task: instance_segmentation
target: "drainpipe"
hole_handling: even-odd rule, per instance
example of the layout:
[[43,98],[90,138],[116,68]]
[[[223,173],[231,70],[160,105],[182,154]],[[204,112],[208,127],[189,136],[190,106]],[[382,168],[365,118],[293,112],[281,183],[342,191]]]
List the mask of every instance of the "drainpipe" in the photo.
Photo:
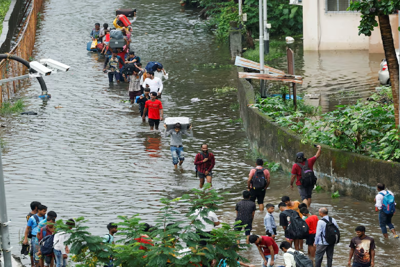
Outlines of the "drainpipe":
[[269,32],[267,26],[267,0],[263,0],[263,6],[264,24],[264,49],[265,49],[264,53],[265,55],[269,54]]
[[[259,0],[259,46],[260,52],[259,50],[260,60],[260,73],[263,74],[264,72],[264,37],[263,32],[264,34],[263,25],[263,7],[262,9],[263,4],[263,0]],[[264,97],[264,89],[265,85],[264,80],[261,80],[260,83],[260,89],[261,97]]]

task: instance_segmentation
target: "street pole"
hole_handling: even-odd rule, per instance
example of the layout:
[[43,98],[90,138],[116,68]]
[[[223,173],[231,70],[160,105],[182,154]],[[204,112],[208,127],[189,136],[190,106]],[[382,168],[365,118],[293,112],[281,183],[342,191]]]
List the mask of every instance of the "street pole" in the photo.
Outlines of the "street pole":
[[[264,74],[264,38],[263,32],[264,34],[263,25],[263,7],[262,9],[263,4],[263,0],[259,0],[259,46],[260,52],[259,50],[260,60],[260,73],[263,74]],[[260,89],[261,97],[265,97],[264,92],[265,85],[264,80],[261,80],[260,83]]]
[[263,0],[263,6],[264,24],[264,49],[265,49],[264,53],[265,55],[269,54],[269,32],[267,26],[267,0]]
[[0,235],[1,239],[0,244],[0,251],[2,251],[4,256],[4,267],[12,267],[11,256],[11,251],[9,231],[9,223],[7,215],[7,211],[5,191],[5,186],[3,174],[3,169],[1,157],[1,147],[0,150]]

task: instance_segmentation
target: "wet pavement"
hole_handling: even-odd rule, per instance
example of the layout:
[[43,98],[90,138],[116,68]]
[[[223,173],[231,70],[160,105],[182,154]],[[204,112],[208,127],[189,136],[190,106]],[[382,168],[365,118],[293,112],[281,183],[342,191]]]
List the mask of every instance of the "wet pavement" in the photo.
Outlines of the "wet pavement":
[[[99,55],[86,52],[86,43],[95,22],[112,22],[114,9],[130,6],[131,1],[116,0],[105,5],[93,0],[49,0],[44,3],[43,16],[36,42],[35,59],[53,58],[73,67],[69,72],[50,76],[45,79],[53,99],[47,102],[37,99],[41,89],[35,81],[23,94],[30,110],[38,112],[38,116],[17,116],[2,134],[7,147],[3,157],[9,216],[13,223],[11,229],[14,253],[19,254],[19,242],[25,223],[25,216],[29,211],[29,203],[35,200],[40,201],[64,219],[83,216],[89,220],[91,231],[95,234],[105,234],[108,222],[116,220],[117,215],[131,215],[139,213],[145,221],[152,223],[161,197],[177,197],[198,186],[198,180],[195,176],[193,160],[202,143],[207,143],[216,157],[216,164],[213,185],[218,190],[232,192],[225,197],[225,202],[218,214],[223,222],[233,222],[235,217],[234,204],[239,201],[254,159],[239,118],[236,93],[217,94],[213,89],[225,86],[235,86],[237,74],[231,63],[227,45],[215,42],[212,35],[196,25],[200,23],[195,12],[182,9],[175,0],[154,1],[135,0],[135,6],[138,10],[138,19],[135,23],[132,46],[143,62],[157,60],[162,62],[171,77],[166,83],[163,96],[164,114],[168,116],[186,116],[192,118],[194,127],[194,137],[184,141],[186,160],[182,167],[174,171],[169,150],[169,140],[156,131],[150,133],[148,125],[141,122],[136,106],[132,107],[122,101],[128,99],[127,84],[109,86],[107,76],[101,72],[103,60]],[[343,242],[338,245],[334,259],[334,267],[347,265],[348,245],[357,224],[364,224],[367,228],[367,234],[376,238],[377,250],[376,266],[399,266],[400,262],[397,254],[399,242],[392,240],[384,241],[381,237],[377,215],[373,211],[373,204],[345,197],[333,200],[328,192],[315,195],[312,213],[322,206],[328,206],[342,230]],[[289,194],[293,199],[298,199],[298,193],[289,189],[289,174],[279,172],[272,174],[272,182],[265,201],[278,205],[281,196]],[[257,211],[254,223],[254,233],[263,234],[263,213]],[[254,246],[243,255],[259,265],[260,259]],[[283,231],[279,228],[278,241],[282,241]],[[395,223],[399,226],[400,219],[395,215]],[[191,101],[197,97],[201,101]]]

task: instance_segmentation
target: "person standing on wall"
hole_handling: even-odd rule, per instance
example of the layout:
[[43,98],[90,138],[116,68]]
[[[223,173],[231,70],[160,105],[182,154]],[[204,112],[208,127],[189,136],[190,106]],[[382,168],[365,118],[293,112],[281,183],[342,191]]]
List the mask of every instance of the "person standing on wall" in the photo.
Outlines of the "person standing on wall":
[[318,149],[318,150],[315,156],[308,159],[306,159],[303,152],[296,153],[296,159],[295,163],[292,168],[292,173],[290,185],[293,190],[293,184],[296,178],[296,184],[303,203],[307,204],[308,208],[311,205],[312,191],[316,182],[316,178],[314,174],[313,167],[316,161],[321,155],[321,145],[315,145]]
[[249,174],[249,177],[247,183],[248,188],[251,194],[251,196],[250,200],[255,202],[256,198],[259,206],[260,211],[264,211],[264,201],[266,190],[268,187],[270,183],[270,174],[268,170],[264,168],[263,167],[263,163],[264,164],[262,159],[257,159],[256,162],[256,167],[251,170]]
[[376,203],[375,206],[375,211],[378,212],[379,210],[379,223],[382,233],[386,239],[388,238],[387,227],[388,226],[390,231],[393,233],[394,238],[398,239],[399,237],[396,232],[393,224],[392,223],[392,218],[395,212],[395,207],[396,203],[394,201],[394,194],[390,191],[385,188],[385,184],[377,183],[377,189],[378,193],[375,198]]
[[200,180],[200,188],[202,188],[204,184],[206,178],[208,183],[212,184],[212,169],[214,168],[215,164],[215,159],[213,153],[209,152],[208,149],[208,145],[206,144],[201,145],[202,152],[197,154],[195,158],[194,164],[196,165],[196,171]]

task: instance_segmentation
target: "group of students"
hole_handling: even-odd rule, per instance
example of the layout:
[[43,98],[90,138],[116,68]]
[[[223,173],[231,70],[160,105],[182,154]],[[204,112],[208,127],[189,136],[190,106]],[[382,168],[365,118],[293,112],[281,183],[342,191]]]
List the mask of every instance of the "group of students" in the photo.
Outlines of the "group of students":
[[[310,208],[313,189],[317,180],[313,170],[314,164],[321,154],[321,146],[316,146],[318,150],[315,156],[307,159],[302,152],[297,153],[295,162],[292,168],[292,173],[290,185],[292,189],[295,181],[298,188],[302,203],[298,201],[293,201],[287,196],[283,196],[278,206],[280,212],[279,217],[279,225],[284,229],[284,238],[279,247],[284,253],[283,259],[286,267],[305,267],[314,266],[310,258],[314,258],[316,267],[321,267],[324,255],[327,254],[327,267],[332,266],[335,245],[340,242],[340,231],[336,220],[329,215],[328,208],[323,207],[318,210],[319,217],[310,213]],[[257,159],[255,168],[250,171],[247,183],[248,190],[243,191],[243,199],[236,204],[236,230],[244,229],[247,237],[247,243],[251,243],[256,245],[263,260],[263,267],[276,266],[274,262],[279,251],[276,241],[277,237],[277,224],[274,217],[275,205],[269,203],[265,206],[267,211],[264,219],[265,235],[251,235],[252,226],[256,208],[256,199],[260,210],[264,211],[264,202],[265,192],[270,184],[270,172],[263,167],[264,163],[262,159]],[[373,238],[365,235],[366,229],[361,225],[355,228],[356,237],[352,238],[349,245],[350,249],[348,266],[359,267],[374,267],[375,243]],[[388,238],[387,227],[392,232],[395,239],[399,238],[391,221],[395,211],[394,194],[385,188],[384,184],[378,183],[375,208],[379,215],[379,225],[385,238]],[[308,257],[302,252],[304,239],[308,248]]]
[[[40,267],[48,266],[65,267],[67,266],[67,260],[69,252],[69,248],[65,243],[69,238],[68,234],[62,231],[55,233],[55,224],[57,216],[57,212],[51,211],[47,212],[47,207],[39,202],[35,201],[30,204],[31,212],[26,216],[27,224],[24,235],[23,243],[23,250],[30,247],[30,251],[26,251],[24,254],[30,253],[31,262],[31,266]],[[41,249],[47,240],[52,241],[50,245],[52,249],[52,253],[48,254],[42,254],[42,249]],[[69,219],[66,224],[71,228],[75,226],[75,222],[73,219]],[[46,238],[51,236],[51,239]]]

